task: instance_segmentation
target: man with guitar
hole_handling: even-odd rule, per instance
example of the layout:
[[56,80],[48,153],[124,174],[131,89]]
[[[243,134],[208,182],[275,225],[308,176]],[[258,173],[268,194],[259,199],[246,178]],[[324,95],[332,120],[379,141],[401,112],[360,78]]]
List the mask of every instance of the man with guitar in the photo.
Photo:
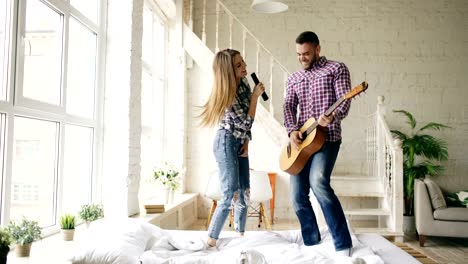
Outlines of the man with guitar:
[[[339,150],[341,142],[341,120],[347,116],[350,106],[350,100],[337,101],[351,90],[350,72],[344,63],[328,60],[324,56],[320,56],[320,45],[318,37],[314,32],[307,31],[300,34],[296,39],[296,49],[298,58],[303,68],[289,76],[287,84],[287,91],[284,106],[284,121],[290,140],[289,149],[287,153],[291,154],[291,147],[295,151],[301,151],[307,138],[315,136],[322,139],[318,144],[318,148],[311,156],[306,158],[304,167],[296,173],[291,173],[290,184],[293,206],[300,223],[304,244],[308,246],[318,244],[321,240],[320,234],[315,214],[312,208],[309,195],[311,188],[321,207],[334,242],[335,250],[339,255],[351,256],[352,243],[345,216],[341,205],[330,184],[330,178]],[[301,127],[310,122],[315,124],[315,130],[303,131]],[[334,111],[330,112],[329,108],[335,106]],[[299,106],[299,115],[297,115]]]

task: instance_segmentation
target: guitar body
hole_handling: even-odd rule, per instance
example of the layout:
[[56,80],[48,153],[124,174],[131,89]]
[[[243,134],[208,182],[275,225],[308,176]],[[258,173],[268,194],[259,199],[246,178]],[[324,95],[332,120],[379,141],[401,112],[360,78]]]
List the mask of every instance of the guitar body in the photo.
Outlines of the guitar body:
[[[294,148],[289,142],[288,146],[283,148],[280,155],[280,168],[284,171],[292,175],[297,175],[302,170],[309,159],[313,154],[320,150],[324,143],[326,138],[328,129],[326,127],[318,126],[303,140],[298,149]],[[304,134],[305,131],[315,123],[315,119],[310,117],[305,124],[301,127],[300,132]]]

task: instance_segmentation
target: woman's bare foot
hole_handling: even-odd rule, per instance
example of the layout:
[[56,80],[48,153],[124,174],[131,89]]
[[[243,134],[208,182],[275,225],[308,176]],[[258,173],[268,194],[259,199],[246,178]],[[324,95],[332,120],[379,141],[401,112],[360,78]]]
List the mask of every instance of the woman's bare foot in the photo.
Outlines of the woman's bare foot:
[[208,238],[207,243],[208,246],[211,247],[215,247],[216,245],[216,239],[210,238]]

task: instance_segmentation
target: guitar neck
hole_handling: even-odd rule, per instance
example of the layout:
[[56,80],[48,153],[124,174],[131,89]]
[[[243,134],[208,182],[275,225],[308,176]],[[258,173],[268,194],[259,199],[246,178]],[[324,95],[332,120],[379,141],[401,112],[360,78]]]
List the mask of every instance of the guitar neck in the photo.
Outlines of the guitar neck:
[[[347,99],[343,96],[342,96],[329,108],[328,108],[324,114],[324,115],[329,116],[335,111],[338,106],[346,100]],[[318,125],[318,121],[317,120],[302,134],[303,138],[307,137],[310,133],[315,130]]]

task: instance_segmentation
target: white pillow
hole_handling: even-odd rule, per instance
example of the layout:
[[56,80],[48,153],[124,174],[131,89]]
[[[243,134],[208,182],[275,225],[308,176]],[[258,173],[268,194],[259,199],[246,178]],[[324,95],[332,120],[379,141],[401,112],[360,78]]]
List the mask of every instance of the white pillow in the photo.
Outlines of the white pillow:
[[139,258],[144,252],[151,235],[145,231],[145,225],[151,225],[141,220],[124,218],[119,220],[100,220],[93,222],[88,230],[81,230],[77,232],[87,232],[75,242],[77,246],[73,256],[70,259],[71,263],[102,264],[110,263],[115,264],[119,263],[140,264]]

